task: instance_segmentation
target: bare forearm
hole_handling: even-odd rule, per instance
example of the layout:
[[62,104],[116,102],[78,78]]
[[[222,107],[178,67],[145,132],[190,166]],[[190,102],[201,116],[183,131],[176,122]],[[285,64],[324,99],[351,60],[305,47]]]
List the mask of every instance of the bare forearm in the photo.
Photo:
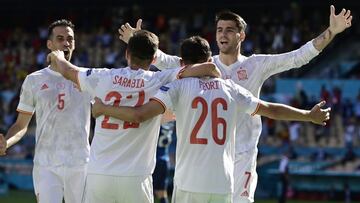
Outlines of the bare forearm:
[[313,44],[315,48],[319,51],[321,51],[332,41],[335,36],[335,35],[328,27],[326,30],[313,40]]
[[263,115],[272,119],[281,120],[301,121],[311,121],[311,119],[309,115],[311,111],[295,108],[287,105],[275,103],[271,103],[267,102],[263,104],[268,106],[270,110],[264,113]]
[[111,105],[103,105],[102,109],[102,113],[103,115],[107,115],[114,118],[125,121],[132,122],[138,122],[138,120],[136,118],[136,113],[134,108],[130,107],[120,106],[122,107],[115,107]]
[[17,143],[25,134],[27,132],[27,128],[21,128],[15,125],[16,126],[12,126],[8,131],[5,138],[7,139],[7,148],[8,148]]
[[124,121],[140,123],[152,118],[163,113],[165,110],[159,102],[151,100],[152,101],[150,101],[144,105],[136,107],[128,107],[124,106],[116,107],[108,105],[104,105],[102,109],[103,109],[101,114],[110,116]]
[[67,79],[75,83],[77,83],[77,81],[76,77],[79,70],[79,67],[76,66],[72,64],[68,61],[64,59],[58,59],[56,60],[56,64],[58,68],[57,71],[61,74]]

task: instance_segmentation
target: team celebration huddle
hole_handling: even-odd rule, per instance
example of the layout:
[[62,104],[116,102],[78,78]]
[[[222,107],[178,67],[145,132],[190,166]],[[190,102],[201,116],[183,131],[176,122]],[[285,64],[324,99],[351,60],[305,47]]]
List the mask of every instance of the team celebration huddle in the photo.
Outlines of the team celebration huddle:
[[[318,125],[325,126],[330,118],[331,109],[327,107],[325,101],[320,101],[310,109],[300,109],[284,104],[268,102],[260,99],[260,91],[263,84],[272,75],[305,65],[318,55],[336,36],[351,26],[352,16],[349,10],[343,9],[337,13],[334,6],[330,6],[329,23],[324,31],[298,49],[285,53],[268,55],[256,54],[248,57],[241,54],[241,46],[246,37],[245,33],[247,25],[242,17],[230,11],[222,11],[216,14],[214,27],[219,54],[213,56],[208,41],[199,36],[192,36],[183,40],[179,46],[180,56],[168,55],[160,50],[158,36],[151,32],[142,28],[142,19],[138,20],[136,26],[132,27],[127,23],[119,28],[119,39],[127,44],[125,55],[128,67],[111,69],[103,68],[79,67],[70,62],[75,48],[75,27],[71,21],[63,19],[52,22],[48,28],[47,48],[51,51],[47,56],[48,66],[28,75],[23,82],[17,109],[18,115],[16,120],[5,135],[0,134],[0,155],[5,156],[7,149],[19,142],[26,133],[32,116],[36,113],[36,140],[33,173],[34,192],[39,203],[96,203],[154,203],[153,177],[156,161],[156,151],[161,124],[176,119],[176,160],[171,203],[248,203],[253,202],[258,179],[256,168],[256,163],[258,152],[257,146],[261,132],[261,116],[277,120],[308,122]],[[93,139],[90,146],[89,139],[91,114],[96,119]],[[169,202],[166,196],[158,199],[160,203]],[[150,71],[150,66],[154,66],[160,71]]]

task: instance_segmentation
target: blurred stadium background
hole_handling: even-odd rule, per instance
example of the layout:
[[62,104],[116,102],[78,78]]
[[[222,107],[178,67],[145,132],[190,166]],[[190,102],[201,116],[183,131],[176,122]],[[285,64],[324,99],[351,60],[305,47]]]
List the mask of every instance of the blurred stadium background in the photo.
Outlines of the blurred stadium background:
[[[82,0],[44,1],[1,0],[0,12],[0,131],[4,133],[15,120],[20,86],[26,75],[46,66],[45,59],[48,52],[46,48],[47,26],[56,19],[67,18],[73,21],[76,26],[75,30],[76,48],[73,57],[73,63],[81,66],[94,67],[123,67],[127,65],[124,56],[125,44],[118,39],[117,28],[126,21],[134,26],[138,18],[143,18],[143,27],[157,34],[160,38],[160,49],[167,53],[177,55],[180,41],[191,35],[201,35],[209,41],[214,53],[218,53],[215,38],[214,13],[223,9],[229,9],[241,15],[248,24],[247,37],[242,46],[242,54],[249,55],[258,53],[269,54],[290,51],[299,47],[325,30],[328,25],[329,5],[334,4],[338,12],[343,8],[351,9],[353,17],[353,26],[341,34],[315,59],[304,68],[293,70],[274,76],[265,83],[261,96],[267,100],[285,103],[302,108],[309,108],[321,99],[326,100],[328,105],[332,107],[332,117],[326,128],[318,127],[309,123],[286,122],[277,122],[263,118],[263,130],[259,145],[258,167],[259,181],[256,193],[256,202],[276,202],[280,189],[280,178],[279,163],[286,155],[290,160],[289,165],[290,187],[287,195],[291,202],[342,202],[349,200],[360,202],[360,30],[359,21],[360,1],[328,1],[294,0],[290,1],[244,0],[233,1],[225,0],[210,3],[205,1],[174,0],[170,1],[108,1]],[[11,148],[6,157],[0,157],[0,202],[35,202],[31,177],[35,127],[33,122],[27,134],[20,143]],[[174,143],[170,147],[171,158],[174,156]]]

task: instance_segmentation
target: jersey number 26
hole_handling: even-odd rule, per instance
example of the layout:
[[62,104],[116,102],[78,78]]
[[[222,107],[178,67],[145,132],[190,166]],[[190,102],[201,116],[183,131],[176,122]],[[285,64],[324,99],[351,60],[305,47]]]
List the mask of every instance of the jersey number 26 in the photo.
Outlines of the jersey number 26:
[[[223,145],[225,143],[226,137],[226,132],[227,124],[225,119],[218,116],[217,105],[221,105],[223,110],[227,111],[227,102],[222,98],[215,98],[211,103],[211,122],[212,136],[215,143],[219,145]],[[199,119],[196,123],[191,133],[190,142],[190,144],[207,144],[209,139],[205,138],[201,138],[197,136],[198,133],[206,118],[208,114],[208,105],[205,99],[201,97],[196,97],[192,102],[192,108],[194,109],[198,108],[199,104],[202,106],[202,111]],[[222,137],[219,137],[218,132],[218,126],[222,124],[222,129],[223,134]]]

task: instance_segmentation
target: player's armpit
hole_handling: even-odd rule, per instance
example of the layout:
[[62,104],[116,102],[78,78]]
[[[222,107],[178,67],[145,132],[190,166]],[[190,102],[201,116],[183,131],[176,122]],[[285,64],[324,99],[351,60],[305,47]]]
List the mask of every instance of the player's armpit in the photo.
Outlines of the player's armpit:
[[163,113],[162,117],[161,124],[166,123],[172,121],[174,121],[176,118],[175,114],[170,110],[168,109]]

